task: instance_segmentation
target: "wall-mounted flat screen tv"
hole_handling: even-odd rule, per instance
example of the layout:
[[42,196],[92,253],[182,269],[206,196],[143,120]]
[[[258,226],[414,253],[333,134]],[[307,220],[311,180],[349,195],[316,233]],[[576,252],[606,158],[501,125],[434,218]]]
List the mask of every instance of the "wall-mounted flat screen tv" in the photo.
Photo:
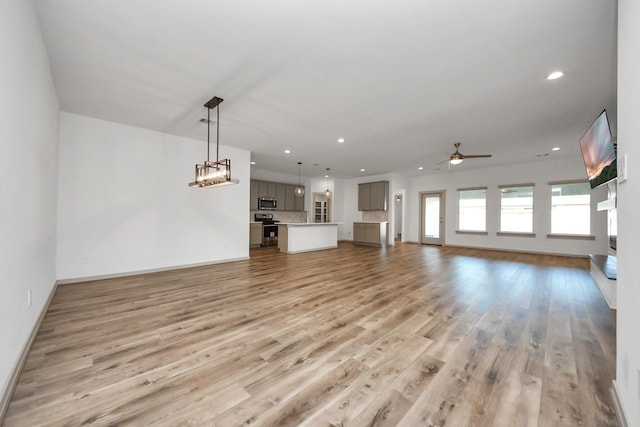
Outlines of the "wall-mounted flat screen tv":
[[579,142],[588,178],[591,188],[595,188],[612,180],[617,177],[617,167],[616,152],[612,137],[606,112],[606,109],[597,118],[586,133],[582,137]]

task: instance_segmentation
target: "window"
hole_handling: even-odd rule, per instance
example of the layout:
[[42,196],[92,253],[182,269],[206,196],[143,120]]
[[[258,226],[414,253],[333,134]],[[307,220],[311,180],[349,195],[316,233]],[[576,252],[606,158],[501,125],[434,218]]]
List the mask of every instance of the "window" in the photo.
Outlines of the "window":
[[500,226],[501,232],[526,233],[533,233],[533,192],[534,188],[533,184],[524,184],[526,185],[508,186],[500,186],[501,196],[501,217]]
[[482,188],[458,189],[459,198],[458,227],[459,231],[486,231],[486,187]]
[[590,189],[590,185],[586,182],[572,183],[551,183],[551,234],[558,234],[590,235],[590,214],[591,210]]

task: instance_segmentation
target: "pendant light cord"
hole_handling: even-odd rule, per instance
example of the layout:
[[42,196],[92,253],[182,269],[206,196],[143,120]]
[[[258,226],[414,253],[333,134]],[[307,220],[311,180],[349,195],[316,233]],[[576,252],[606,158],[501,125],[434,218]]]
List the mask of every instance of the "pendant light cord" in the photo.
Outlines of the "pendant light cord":
[[219,103],[217,107],[216,105],[217,114],[217,118],[216,122],[217,126],[216,135],[216,160],[218,163],[219,159]]

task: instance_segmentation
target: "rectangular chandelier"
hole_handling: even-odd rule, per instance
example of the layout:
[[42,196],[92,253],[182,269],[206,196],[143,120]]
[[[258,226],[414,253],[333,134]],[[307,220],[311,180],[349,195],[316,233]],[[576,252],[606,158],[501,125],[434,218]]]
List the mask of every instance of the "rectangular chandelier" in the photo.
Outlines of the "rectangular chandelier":
[[[231,179],[231,160],[227,159],[219,160],[219,105],[224,99],[215,96],[204,105],[207,109],[207,159],[201,164],[195,164],[195,181],[188,184],[190,187],[209,188],[219,186],[230,185],[239,183],[238,180]],[[216,161],[211,161],[209,153],[210,151],[210,111],[215,107],[217,112],[216,129]]]
[[228,159],[224,159],[216,162],[210,161],[205,161],[204,164],[195,164],[195,181],[190,183],[189,186],[196,187],[209,187],[236,184],[240,181],[231,179],[231,161]]

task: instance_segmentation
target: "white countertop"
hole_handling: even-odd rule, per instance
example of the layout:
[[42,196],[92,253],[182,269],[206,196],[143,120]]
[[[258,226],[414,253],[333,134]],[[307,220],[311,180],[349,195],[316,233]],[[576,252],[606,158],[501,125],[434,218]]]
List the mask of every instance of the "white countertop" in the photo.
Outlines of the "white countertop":
[[314,223],[308,223],[304,222],[298,223],[285,223],[281,222],[277,224],[279,225],[288,226],[314,226],[335,225],[339,225],[344,223],[338,222],[334,222]]
[[372,224],[385,224],[389,222],[390,221],[354,221],[354,223]]

